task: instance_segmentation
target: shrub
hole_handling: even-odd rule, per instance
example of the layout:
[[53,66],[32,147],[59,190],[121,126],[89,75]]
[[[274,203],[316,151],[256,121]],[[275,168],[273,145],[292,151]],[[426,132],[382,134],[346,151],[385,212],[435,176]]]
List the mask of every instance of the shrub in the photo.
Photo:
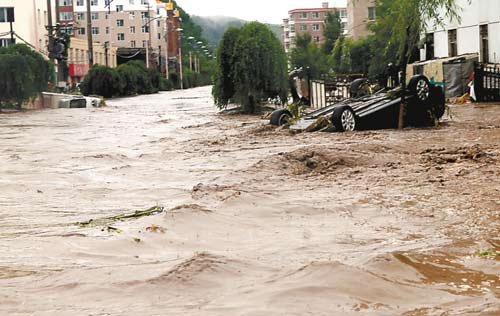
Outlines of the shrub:
[[50,80],[54,78],[54,67],[38,53],[32,50],[27,46],[22,44],[19,44],[0,49],[0,110],[2,106],[15,106],[20,107],[22,103],[34,98],[40,93],[46,89]]

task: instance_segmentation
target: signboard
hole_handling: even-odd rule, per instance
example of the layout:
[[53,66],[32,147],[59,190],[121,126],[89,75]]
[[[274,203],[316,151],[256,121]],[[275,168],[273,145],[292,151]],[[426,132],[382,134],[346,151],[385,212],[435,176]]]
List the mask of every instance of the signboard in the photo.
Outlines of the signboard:
[[87,73],[89,70],[89,66],[86,64],[69,64],[69,76],[72,77],[84,77]]

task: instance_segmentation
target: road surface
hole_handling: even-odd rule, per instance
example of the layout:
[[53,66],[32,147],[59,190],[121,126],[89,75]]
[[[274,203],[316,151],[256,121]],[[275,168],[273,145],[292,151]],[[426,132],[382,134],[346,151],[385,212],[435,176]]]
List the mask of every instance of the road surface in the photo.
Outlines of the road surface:
[[[499,219],[500,215],[500,108],[498,104],[452,106],[452,115],[438,128],[371,131],[340,134],[317,133],[293,135],[285,130],[277,131],[255,116],[217,114],[210,97],[210,87],[113,100],[103,109],[61,109],[0,115],[0,315],[9,315],[445,315],[500,315]],[[164,208],[160,214],[115,220],[108,217],[126,215],[153,207]]]

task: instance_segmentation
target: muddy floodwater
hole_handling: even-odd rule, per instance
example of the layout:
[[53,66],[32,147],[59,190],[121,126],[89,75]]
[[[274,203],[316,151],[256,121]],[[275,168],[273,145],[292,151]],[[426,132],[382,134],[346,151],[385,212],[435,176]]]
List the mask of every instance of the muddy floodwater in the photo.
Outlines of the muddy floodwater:
[[0,115],[0,315],[330,315],[500,315],[500,104],[455,105],[440,127],[428,129],[383,130],[348,133],[318,133],[294,135],[271,127],[257,116],[218,115],[210,96],[210,88],[204,88],[108,101],[108,107],[97,109],[61,109]]

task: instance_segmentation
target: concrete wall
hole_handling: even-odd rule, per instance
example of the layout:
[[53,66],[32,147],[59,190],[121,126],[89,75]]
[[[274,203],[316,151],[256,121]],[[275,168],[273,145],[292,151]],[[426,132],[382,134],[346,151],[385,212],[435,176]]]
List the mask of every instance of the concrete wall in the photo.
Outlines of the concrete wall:
[[[456,21],[445,20],[444,25],[433,25],[429,27],[427,33],[434,33],[434,54],[436,58],[449,57],[448,40],[448,30],[457,29],[457,50],[459,55],[470,53],[479,53],[481,61],[484,59],[480,50],[480,25],[488,24],[489,40],[489,54],[488,58],[490,62],[500,63],[500,0],[471,0],[471,4],[466,0],[457,0],[457,5],[461,8],[459,14],[462,20]],[[426,55],[424,51],[422,57]]]
[[372,33],[368,30],[368,26],[370,21],[368,15],[368,8],[376,6],[375,0],[347,0],[347,6],[348,32],[349,36],[355,40],[369,35]]

